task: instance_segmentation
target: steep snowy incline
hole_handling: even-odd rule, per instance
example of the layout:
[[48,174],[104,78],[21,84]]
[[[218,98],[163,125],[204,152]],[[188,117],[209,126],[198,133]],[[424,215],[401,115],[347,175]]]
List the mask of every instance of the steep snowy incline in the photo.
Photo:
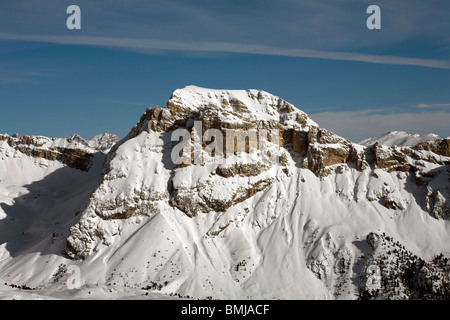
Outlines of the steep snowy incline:
[[[0,135],[0,271],[2,282],[13,285],[16,280],[10,271],[21,271],[17,279],[21,281],[29,280],[35,276],[34,269],[47,268],[54,257],[59,256],[68,235],[68,229],[79,220],[78,215],[98,184],[105,155],[73,141],[61,138],[56,139],[38,136],[16,136],[5,135]],[[41,256],[41,263],[37,262]]]

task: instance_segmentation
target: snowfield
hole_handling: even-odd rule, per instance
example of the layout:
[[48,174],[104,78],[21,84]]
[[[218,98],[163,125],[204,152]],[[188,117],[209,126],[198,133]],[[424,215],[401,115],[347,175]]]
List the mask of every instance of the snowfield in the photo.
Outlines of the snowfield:
[[421,142],[434,141],[440,138],[437,134],[427,134],[423,135],[417,134],[413,134],[402,131],[393,131],[381,135],[377,137],[373,138],[366,139],[358,143],[365,146],[373,145],[376,141],[383,145],[390,146],[397,146],[402,147],[407,146],[411,147],[416,145]]

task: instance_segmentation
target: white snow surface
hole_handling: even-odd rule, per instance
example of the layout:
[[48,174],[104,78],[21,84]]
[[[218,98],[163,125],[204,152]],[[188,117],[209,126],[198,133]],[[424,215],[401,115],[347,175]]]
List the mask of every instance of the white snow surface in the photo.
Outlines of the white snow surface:
[[220,106],[221,115],[229,122],[242,122],[241,119],[233,115],[234,108],[230,106],[230,102],[237,101],[244,104],[247,108],[243,110],[239,110],[239,116],[246,120],[282,121],[286,125],[299,125],[292,119],[284,118],[290,114],[283,112],[279,112],[278,107],[281,105],[289,106],[298,113],[304,115],[308,126],[319,126],[303,112],[281,98],[261,90],[250,89],[246,90],[226,90],[203,88],[195,86],[188,86],[184,88],[175,90],[172,95],[171,100],[187,109],[194,110],[198,110],[206,106]]
[[385,133],[377,137],[369,138],[359,142],[359,144],[366,146],[370,146],[377,142],[383,145],[390,146],[400,146],[398,147],[414,146],[421,142],[434,141],[440,138],[438,135],[432,133],[420,135],[421,134],[412,134],[407,132],[401,131],[390,131],[392,132]]

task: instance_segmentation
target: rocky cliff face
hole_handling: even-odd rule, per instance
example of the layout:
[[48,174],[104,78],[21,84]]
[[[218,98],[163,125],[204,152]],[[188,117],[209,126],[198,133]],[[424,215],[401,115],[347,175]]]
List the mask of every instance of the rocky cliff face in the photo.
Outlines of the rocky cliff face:
[[78,135],[73,135],[67,139],[61,138],[51,138],[40,136],[21,136],[17,134],[10,136],[3,133],[0,137],[0,142],[2,141],[7,144],[0,148],[4,157],[20,157],[21,155],[53,161],[57,161],[72,168],[84,171],[88,171],[92,164],[93,155],[97,152],[106,153],[120,140],[116,135],[104,134],[94,137],[91,141],[87,141]]
[[[95,150],[83,148],[81,146],[68,143],[63,139],[59,139],[36,136],[22,136],[14,137],[4,134],[0,136],[0,141],[5,141],[12,150],[7,151],[6,155],[17,152],[30,157],[40,158],[53,161],[58,161],[70,167],[84,171],[88,171],[92,163],[91,159]],[[12,156],[19,156],[16,154]]]

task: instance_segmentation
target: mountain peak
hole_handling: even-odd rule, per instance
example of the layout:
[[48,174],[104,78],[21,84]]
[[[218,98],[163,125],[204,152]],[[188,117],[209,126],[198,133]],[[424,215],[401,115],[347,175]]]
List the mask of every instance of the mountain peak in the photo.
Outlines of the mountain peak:
[[[83,267],[83,283],[100,283],[111,286],[157,289],[166,294],[195,297],[268,299],[337,298],[378,298],[382,292],[392,292],[392,297],[415,298],[417,293],[437,298],[448,292],[448,277],[441,271],[450,268],[445,259],[434,258],[437,254],[448,252],[450,208],[450,139],[439,139],[409,147],[386,146],[376,142],[367,146],[360,145],[338,136],[312,122],[307,115],[279,97],[260,90],[219,90],[190,86],[175,91],[164,107],[148,108],[132,131],[106,155],[95,152],[86,172],[48,167],[49,161],[37,161],[29,156],[15,157],[22,150],[31,156],[69,142],[27,137],[18,139],[0,135],[0,155],[11,170],[0,170],[0,188],[9,188],[21,174],[16,174],[18,160],[55,174],[27,199],[25,193],[18,196],[17,212],[39,208],[46,217],[17,230],[8,246],[20,248],[20,254],[35,254],[25,265],[23,255],[0,260],[0,275],[31,287],[44,283],[57,287],[61,264]],[[40,249],[64,254],[50,258],[36,250],[38,242],[22,240],[33,233],[39,236]],[[67,184],[75,176],[90,176],[90,183],[82,182],[79,190]],[[43,221],[56,221],[47,217],[62,219],[48,226],[44,235],[36,232]],[[55,175],[68,191],[53,190]],[[41,203],[38,195],[44,192],[57,198]],[[105,134],[92,139],[98,143],[108,142],[112,136]],[[3,219],[3,231],[18,223],[10,219]],[[62,164],[79,162],[78,153]],[[11,208],[2,205],[6,215],[11,215]],[[373,286],[373,275],[379,276],[380,281]],[[423,264],[421,258],[432,262]],[[0,197],[9,193],[0,191]]]
[[379,136],[372,138],[368,138],[358,143],[365,146],[370,146],[377,142],[382,145],[391,146],[395,146],[404,147],[408,146],[411,147],[416,145],[422,142],[432,142],[441,138],[437,135],[432,133],[426,134],[413,134],[408,132],[402,131],[390,131]]
[[79,143],[87,147],[104,153],[108,153],[109,151],[120,139],[117,135],[107,133],[103,133],[95,136],[91,140],[87,140],[82,137],[78,134],[73,134],[66,139],[69,141],[74,141]]
[[230,121],[248,120],[253,121],[280,121],[286,124],[294,124],[299,117],[305,120],[305,125],[318,127],[318,125],[313,121],[302,111],[296,108],[290,103],[284,100],[279,97],[262,90],[251,89],[243,90],[230,90],[205,88],[194,86],[188,86],[184,88],[175,90],[166,105],[167,108],[177,112],[181,111],[188,112],[207,110],[213,110],[223,119]]

